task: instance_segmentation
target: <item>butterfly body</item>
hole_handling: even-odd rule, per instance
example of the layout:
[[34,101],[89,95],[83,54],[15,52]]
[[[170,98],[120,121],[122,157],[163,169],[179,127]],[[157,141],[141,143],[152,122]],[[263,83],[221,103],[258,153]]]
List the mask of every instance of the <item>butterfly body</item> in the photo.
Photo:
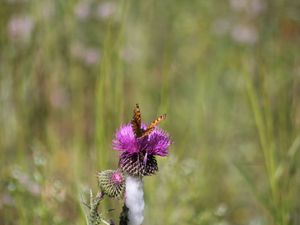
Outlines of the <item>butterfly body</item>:
[[164,114],[160,116],[153,121],[152,121],[150,125],[145,128],[147,129],[143,129],[141,125],[141,114],[140,109],[138,104],[136,104],[136,106],[134,109],[133,120],[132,118],[131,124],[136,138],[142,138],[150,134],[160,122],[166,119],[166,114]]

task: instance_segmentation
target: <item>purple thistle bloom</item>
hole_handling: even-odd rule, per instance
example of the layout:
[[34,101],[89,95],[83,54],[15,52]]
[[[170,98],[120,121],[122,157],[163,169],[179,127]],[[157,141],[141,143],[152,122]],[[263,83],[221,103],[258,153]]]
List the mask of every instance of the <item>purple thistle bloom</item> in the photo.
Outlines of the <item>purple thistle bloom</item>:
[[[169,136],[166,132],[161,129],[156,127],[151,134],[142,138],[136,138],[133,132],[131,124],[127,124],[122,126],[116,133],[116,137],[113,141],[113,149],[124,152],[128,154],[132,154],[145,151],[144,152],[150,155],[154,155],[165,156],[168,154],[168,148],[171,143]],[[146,127],[143,123],[142,127],[144,128]]]
[[[121,152],[119,164],[120,168],[131,175],[138,176],[145,176],[154,174],[158,170],[156,161],[155,156],[167,156],[168,152],[168,148],[171,143],[168,133],[159,128],[155,127],[153,131],[148,135],[144,137],[138,138],[134,134],[131,123],[124,125],[116,132],[115,138],[113,141],[113,148]],[[142,129],[146,129],[146,125],[142,123]]]

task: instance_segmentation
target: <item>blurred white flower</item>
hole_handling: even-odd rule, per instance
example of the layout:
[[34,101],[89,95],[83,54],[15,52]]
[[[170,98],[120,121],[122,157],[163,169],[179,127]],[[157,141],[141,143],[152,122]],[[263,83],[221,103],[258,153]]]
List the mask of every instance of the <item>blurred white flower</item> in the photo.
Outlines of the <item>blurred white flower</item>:
[[46,159],[43,153],[39,151],[35,151],[33,155],[33,157],[35,165],[40,166],[44,166],[46,163]]
[[265,222],[262,218],[256,217],[255,217],[250,220],[249,225],[259,225],[266,224],[263,222]]
[[220,203],[215,211],[215,214],[218,216],[224,216],[226,213],[228,209],[227,205],[225,203],[221,203],[221,205]]
[[97,7],[96,12],[96,16],[101,19],[105,19],[111,17],[116,11],[116,4],[113,2],[103,2],[105,3],[100,3]]
[[23,174],[23,173],[20,167],[18,166],[13,166],[11,170],[11,174],[14,179],[19,180],[21,176],[22,178]]
[[[29,175],[23,172],[20,167],[16,166],[14,168],[13,166],[11,173],[12,173],[12,177],[18,181],[18,183],[30,193],[33,195],[37,196],[40,195],[41,191],[41,189],[40,185],[34,182],[29,176]],[[9,190],[12,190],[10,189],[12,188],[8,187]]]
[[8,31],[10,39],[14,41],[28,41],[30,38],[34,27],[34,23],[30,17],[28,16],[14,16],[16,17],[12,17],[10,21],[8,23]]
[[8,191],[12,192],[16,190],[16,185],[13,183],[9,183],[7,187]]
[[89,2],[85,1],[82,1],[80,2],[75,6],[74,13],[76,17],[80,20],[85,20],[89,17],[91,10],[91,6]]
[[249,45],[256,43],[258,40],[258,33],[255,27],[247,25],[243,25],[241,24],[236,26],[235,25],[232,29],[231,34],[232,39],[237,42],[243,44],[251,44]]

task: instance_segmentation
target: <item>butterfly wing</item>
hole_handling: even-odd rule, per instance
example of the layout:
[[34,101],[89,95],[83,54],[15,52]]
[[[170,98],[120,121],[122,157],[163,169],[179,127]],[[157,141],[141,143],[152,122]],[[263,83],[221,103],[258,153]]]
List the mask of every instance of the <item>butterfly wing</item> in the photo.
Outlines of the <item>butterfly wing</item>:
[[150,134],[158,124],[162,121],[166,119],[166,114],[164,114],[160,116],[152,122],[151,123],[146,129],[146,130],[143,131],[141,137],[144,137]]
[[142,136],[141,121],[141,114],[140,109],[138,104],[136,104],[136,108],[135,106],[133,113],[134,111],[133,117],[131,123],[133,131],[136,137],[140,137]]

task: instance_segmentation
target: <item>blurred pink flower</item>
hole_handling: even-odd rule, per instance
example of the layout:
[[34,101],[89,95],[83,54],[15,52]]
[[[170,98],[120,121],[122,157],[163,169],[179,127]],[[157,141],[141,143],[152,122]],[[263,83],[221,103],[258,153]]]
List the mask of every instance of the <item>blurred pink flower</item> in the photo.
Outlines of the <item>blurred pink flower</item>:
[[266,6],[266,2],[263,0],[251,0],[249,3],[249,5],[247,9],[248,14],[253,15],[251,16],[255,16],[259,14],[265,10]]
[[69,105],[70,100],[66,90],[64,88],[57,86],[56,85],[50,93],[50,101],[51,105],[53,108],[62,110],[68,107]]
[[91,9],[91,6],[89,2],[85,1],[82,1],[78,3],[75,7],[74,12],[76,17],[81,20],[85,20],[89,17]]
[[112,16],[116,11],[116,4],[112,2],[103,2],[105,3],[100,3],[97,7],[96,11],[96,15],[99,19],[100,18],[104,19]]
[[262,12],[265,9],[266,5],[265,1],[263,0],[230,0],[229,2],[231,7],[234,11],[241,12],[246,12],[248,15],[252,16],[256,16]]
[[83,53],[82,58],[85,63],[85,64],[90,65],[96,64],[99,61],[100,57],[99,50],[92,48],[87,48]]
[[30,17],[26,16],[18,16],[11,18],[11,19],[8,23],[8,28],[9,38],[10,36],[11,40],[18,41],[26,41],[30,39],[32,32],[32,31],[34,27],[34,23]]
[[15,204],[15,202],[11,195],[7,194],[3,194],[5,195],[0,196],[0,209],[4,206],[6,205],[10,206],[14,206]]
[[31,182],[28,186],[27,189],[32,195],[37,196],[41,194],[41,189],[40,185],[39,185],[35,183]]
[[77,44],[73,46],[71,50],[72,55],[77,59],[81,60],[83,62],[87,65],[93,65],[98,63],[100,59],[100,53],[99,49],[90,47],[88,48],[83,46],[79,44]]
[[241,24],[232,28],[231,35],[232,39],[237,42],[239,43],[246,44],[251,44],[249,45],[256,43],[258,39],[258,33],[255,27],[248,25],[241,25]]

